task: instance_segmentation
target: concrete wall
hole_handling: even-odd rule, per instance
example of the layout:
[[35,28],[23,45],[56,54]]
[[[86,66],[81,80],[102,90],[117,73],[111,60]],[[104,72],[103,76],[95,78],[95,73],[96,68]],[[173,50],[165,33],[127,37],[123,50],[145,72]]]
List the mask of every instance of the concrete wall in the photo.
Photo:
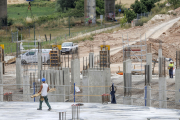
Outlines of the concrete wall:
[[2,18],[3,19],[7,17],[7,0],[0,0],[0,22],[2,22]]
[[[94,69],[84,70],[83,73],[83,80],[82,82],[83,86],[92,86],[90,87],[84,87],[82,88],[83,94],[84,95],[91,95],[89,96],[83,96],[83,102],[98,103],[102,103],[102,99],[101,95],[107,93],[109,94],[110,92],[109,88],[111,84],[110,71],[110,69],[109,68],[105,68],[104,72],[103,70],[98,70]],[[99,86],[105,86],[103,87],[97,87]],[[104,87],[107,86],[109,87]]]
[[[71,86],[70,81],[70,75],[69,68],[62,68],[63,72],[63,76],[64,84],[62,85],[65,85],[65,93],[66,95],[70,95],[70,91],[71,89],[70,84]],[[69,99],[69,96],[64,97],[67,99]]]

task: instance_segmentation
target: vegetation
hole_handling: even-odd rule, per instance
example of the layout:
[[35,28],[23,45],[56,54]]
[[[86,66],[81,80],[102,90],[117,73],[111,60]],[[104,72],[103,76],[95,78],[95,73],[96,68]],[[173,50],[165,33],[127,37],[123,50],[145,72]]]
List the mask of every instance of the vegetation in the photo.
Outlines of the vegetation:
[[134,11],[130,10],[125,10],[125,12],[124,13],[127,19],[128,24],[129,23],[135,18],[136,18],[136,13]]
[[173,5],[174,9],[178,8],[180,5],[180,0],[168,0],[169,3]]
[[161,0],[139,0],[141,1],[136,0],[134,4],[131,5],[131,10],[132,8],[134,12],[137,13],[150,12],[153,7],[155,7],[155,3]]
[[120,18],[120,23],[121,27],[124,27],[127,22],[127,19],[125,14],[124,16],[121,20]]

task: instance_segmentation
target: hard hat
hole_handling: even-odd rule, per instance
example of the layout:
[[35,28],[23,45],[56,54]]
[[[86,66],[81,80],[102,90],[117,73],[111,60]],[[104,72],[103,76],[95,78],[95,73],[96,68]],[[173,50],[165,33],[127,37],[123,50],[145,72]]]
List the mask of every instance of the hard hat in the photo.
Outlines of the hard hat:
[[174,62],[172,60],[169,62]]
[[47,80],[44,78],[42,78],[42,82],[45,82]]

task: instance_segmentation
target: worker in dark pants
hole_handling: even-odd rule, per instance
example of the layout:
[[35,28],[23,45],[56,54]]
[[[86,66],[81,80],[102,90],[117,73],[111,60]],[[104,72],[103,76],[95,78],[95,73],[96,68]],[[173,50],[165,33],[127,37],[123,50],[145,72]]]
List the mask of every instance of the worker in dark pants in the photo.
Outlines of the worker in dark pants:
[[173,78],[173,69],[174,65],[172,60],[171,59],[169,66],[168,65],[169,70],[169,74],[170,78]]
[[41,95],[39,101],[40,102],[39,107],[37,110],[42,110],[42,103],[45,99],[45,102],[49,108],[48,111],[52,110],[51,109],[51,107],[48,101],[47,93],[49,90],[48,84],[44,82],[47,80],[44,78],[42,78],[42,82],[43,82],[40,89],[38,93],[42,92],[41,93]]

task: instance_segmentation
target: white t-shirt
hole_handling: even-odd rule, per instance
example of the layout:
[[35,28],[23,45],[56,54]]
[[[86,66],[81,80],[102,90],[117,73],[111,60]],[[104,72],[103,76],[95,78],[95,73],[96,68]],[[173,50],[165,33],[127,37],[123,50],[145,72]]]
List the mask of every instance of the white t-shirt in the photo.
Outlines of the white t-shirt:
[[41,96],[47,96],[48,84],[46,83],[41,84],[43,85],[43,87],[41,91]]

